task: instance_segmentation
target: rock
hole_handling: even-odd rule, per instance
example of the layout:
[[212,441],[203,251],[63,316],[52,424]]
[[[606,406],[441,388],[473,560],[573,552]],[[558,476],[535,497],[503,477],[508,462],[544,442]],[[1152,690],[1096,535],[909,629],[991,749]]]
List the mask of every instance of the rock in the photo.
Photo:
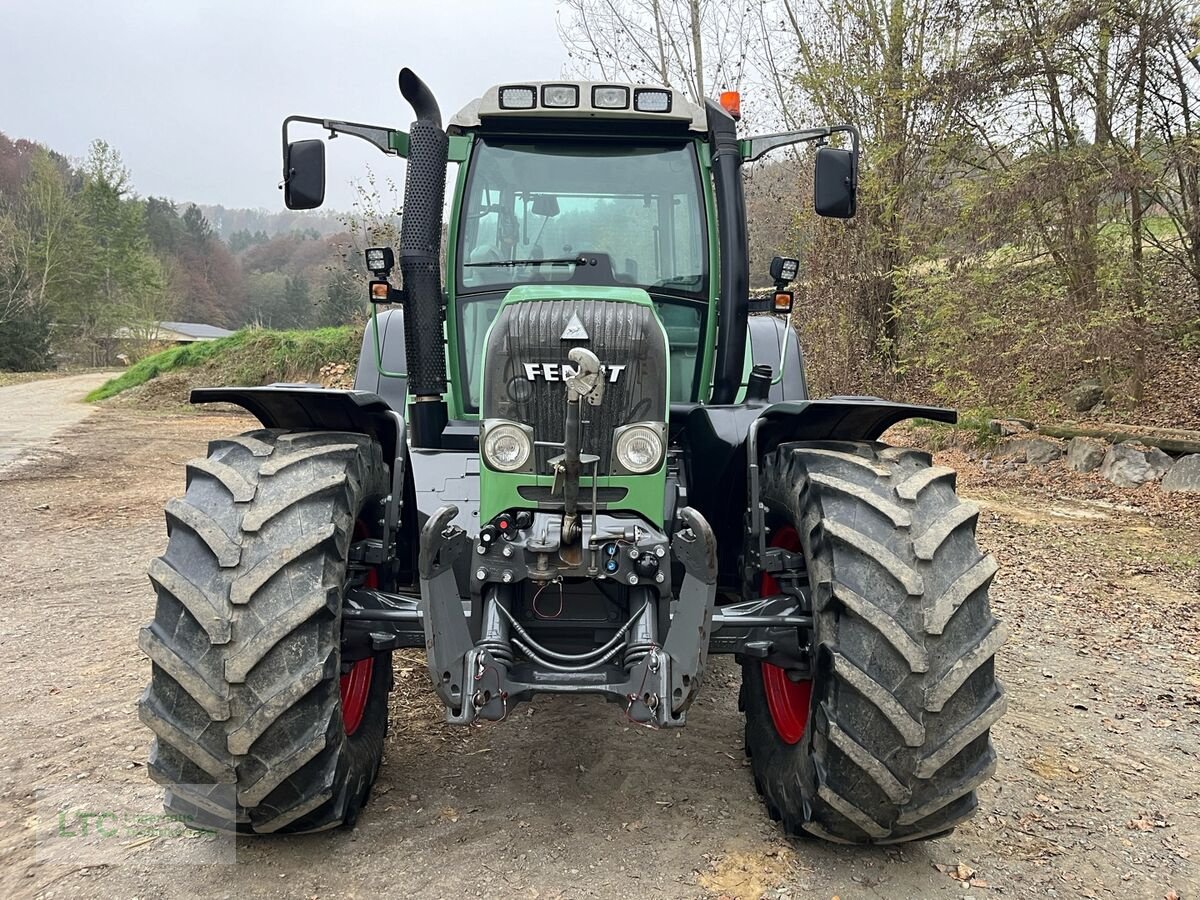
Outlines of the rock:
[[1150,466],[1154,474],[1154,480],[1158,480],[1164,477],[1174,464],[1173,458],[1157,447],[1152,447],[1145,450],[1146,454],[1147,462]]
[[1088,378],[1083,381],[1070,392],[1067,398],[1067,402],[1072,409],[1078,412],[1085,412],[1089,411],[1099,404],[1103,398],[1103,386],[1099,378]]
[[1107,443],[1099,439],[1084,437],[1075,437],[1068,442],[1066,452],[1066,464],[1068,468],[1076,472],[1087,473],[1098,469],[1103,463],[1108,447]]
[[1063,454],[1063,444],[1061,440],[1037,437],[1027,439],[1026,458],[1027,462],[1034,465],[1046,465],[1061,458]]
[[1130,441],[1109,447],[1100,469],[1100,475],[1120,487],[1136,487],[1145,483],[1158,480],[1166,472],[1170,457],[1156,448],[1149,448]]
[[1063,443],[1056,439],[1040,437],[1027,437],[1003,441],[997,449],[997,455],[1008,457],[1015,461],[1021,461],[1040,466],[1045,465],[1062,457],[1063,453]]
[[1178,459],[1163,477],[1161,485],[1162,490],[1170,492],[1195,492],[1200,493],[1200,454],[1191,454]]

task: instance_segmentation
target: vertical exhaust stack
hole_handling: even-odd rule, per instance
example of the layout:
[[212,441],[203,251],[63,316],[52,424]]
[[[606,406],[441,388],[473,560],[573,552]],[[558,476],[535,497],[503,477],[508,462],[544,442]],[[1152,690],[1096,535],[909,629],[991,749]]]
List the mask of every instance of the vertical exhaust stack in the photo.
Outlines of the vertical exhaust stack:
[[730,404],[734,402],[742,381],[748,318],[748,238],[741,168],[742,162],[734,120],[725,109],[711,101],[706,101],[711,142],[714,150],[713,167],[720,255],[720,273],[718,319],[720,329],[715,362],[711,403]]
[[399,90],[406,101],[412,106],[417,117],[410,127],[408,164],[401,223],[400,266],[406,298],[405,331],[409,388],[415,399],[409,410],[412,444],[417,447],[438,448],[447,419],[443,296],[440,267],[442,217],[445,189],[448,139],[442,125],[440,109],[430,89],[407,67],[399,73]]

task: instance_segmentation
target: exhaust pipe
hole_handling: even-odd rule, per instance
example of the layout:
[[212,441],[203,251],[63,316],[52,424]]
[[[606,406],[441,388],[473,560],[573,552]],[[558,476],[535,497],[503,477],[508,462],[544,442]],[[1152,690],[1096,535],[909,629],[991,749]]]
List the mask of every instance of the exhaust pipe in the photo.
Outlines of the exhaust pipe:
[[748,241],[744,195],[741,173],[742,161],[738,144],[735,121],[723,108],[711,101],[706,101],[711,142],[714,146],[713,168],[720,254],[720,271],[718,317],[720,332],[715,361],[711,402],[715,404],[730,404],[734,402],[742,381],[748,318]]
[[441,112],[430,88],[410,69],[403,68],[399,74],[399,91],[417,115],[409,131],[409,152],[401,227],[399,264],[406,296],[405,329],[409,388],[415,399],[408,412],[413,446],[438,449],[447,420],[445,354],[443,324],[444,308],[440,266],[442,213],[445,191],[448,138],[442,127]]

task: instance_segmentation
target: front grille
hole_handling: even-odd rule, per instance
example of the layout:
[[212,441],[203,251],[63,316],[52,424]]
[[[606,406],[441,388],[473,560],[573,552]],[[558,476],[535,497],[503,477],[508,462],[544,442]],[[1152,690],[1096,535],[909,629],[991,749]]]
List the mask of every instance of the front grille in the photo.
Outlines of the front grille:
[[[613,434],[618,427],[638,421],[665,421],[667,397],[667,347],[663,332],[651,307],[624,301],[584,299],[580,300],[538,300],[506,304],[493,324],[486,350],[481,412],[484,418],[503,418],[531,425],[536,441],[563,441],[566,415],[566,389],[561,366],[570,365],[567,354],[575,345],[589,348],[610,371],[603,402],[598,408],[583,403],[582,452],[600,456],[599,473],[609,474]],[[548,460],[562,452],[554,448],[536,448],[535,463],[538,474],[549,474]],[[563,340],[562,336],[575,315],[588,336],[586,340]]]
[[[518,487],[518,492],[522,499],[550,506],[559,507],[562,503],[562,494],[552,494],[552,488],[547,486],[523,485]],[[620,503],[627,497],[628,489],[621,487],[597,487],[596,492],[597,508],[602,509],[609,505]],[[580,494],[590,509],[592,494],[592,489],[588,484],[580,487]]]

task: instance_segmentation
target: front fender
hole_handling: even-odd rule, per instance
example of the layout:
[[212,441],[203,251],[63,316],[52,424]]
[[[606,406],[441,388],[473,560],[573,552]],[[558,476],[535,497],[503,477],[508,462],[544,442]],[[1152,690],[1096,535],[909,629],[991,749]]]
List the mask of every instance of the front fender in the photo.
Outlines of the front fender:
[[[385,511],[385,547],[392,546],[392,535],[399,533],[398,547],[415,558],[415,530],[416,520],[412,476],[409,470],[405,422],[402,416],[377,395],[366,391],[325,389],[315,385],[275,384],[270,386],[201,388],[190,391],[190,402],[194,404],[221,402],[237,405],[252,413],[265,427],[295,430],[341,431],[365,434],[378,441],[387,460],[391,462],[392,490]],[[405,516],[405,506],[415,511]]]
[[748,439],[756,441],[758,454],[768,452],[781,442],[801,440],[875,440],[891,426],[905,419],[922,418],[954,424],[958,413],[952,409],[894,403],[871,397],[836,396],[814,401],[789,401],[766,405],[697,406],[687,415],[686,430],[690,453],[691,484],[715,484],[728,473],[736,458],[743,452]]
[[816,440],[873,441],[898,421],[917,417],[951,423],[957,422],[957,413],[950,409],[894,403],[871,397],[834,397],[811,401],[794,401],[763,405],[696,406],[686,416],[689,504],[699,509],[717,531],[722,587],[741,589],[739,554],[743,546],[744,521],[739,512],[754,509],[749,501],[748,476],[751,467],[782,442]]
[[302,430],[350,431],[368,435],[379,441],[387,458],[393,459],[405,453],[405,430],[403,418],[376,394],[357,390],[336,390],[300,384],[275,384],[256,387],[221,387],[192,389],[189,400],[193,404],[220,402],[238,405],[253,414],[265,427]]
[[907,419],[920,418],[952,424],[957,422],[957,410],[945,408],[895,403],[873,397],[836,396],[820,400],[776,403],[762,410],[755,424],[759,437],[758,448],[760,453],[767,452],[782,441],[815,440],[874,441],[894,424]]

